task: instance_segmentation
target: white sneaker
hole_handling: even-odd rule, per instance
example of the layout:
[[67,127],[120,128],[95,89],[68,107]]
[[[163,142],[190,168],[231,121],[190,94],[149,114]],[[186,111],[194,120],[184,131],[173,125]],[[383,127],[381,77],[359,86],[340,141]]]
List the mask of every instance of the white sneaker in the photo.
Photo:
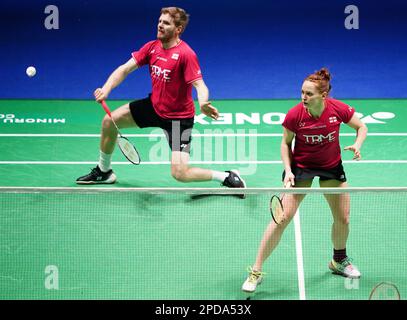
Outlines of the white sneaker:
[[361,274],[357,267],[355,266],[351,263],[351,259],[347,257],[340,262],[337,262],[332,259],[329,264],[329,268],[334,274],[338,274],[349,278],[357,279],[361,277]]
[[253,293],[256,289],[257,285],[260,285],[263,279],[263,275],[265,275],[265,273],[253,270],[252,267],[249,267],[248,269],[249,275],[245,282],[243,283],[242,287],[242,291],[250,293]]

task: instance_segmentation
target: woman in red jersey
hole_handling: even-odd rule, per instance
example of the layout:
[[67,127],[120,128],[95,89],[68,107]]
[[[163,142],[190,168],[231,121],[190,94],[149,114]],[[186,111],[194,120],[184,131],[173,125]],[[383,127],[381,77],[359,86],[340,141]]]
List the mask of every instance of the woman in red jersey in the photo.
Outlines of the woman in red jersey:
[[[342,165],[339,141],[339,129],[342,122],[356,130],[357,136],[353,145],[344,148],[353,152],[355,161],[361,159],[360,149],[366,137],[367,128],[355,114],[355,109],[340,101],[328,97],[331,87],[330,82],[331,76],[326,67],[308,76],[303,82],[301,95],[302,101],[288,112],[282,125],[284,129],[281,147],[281,155],[284,166],[283,178],[284,186],[303,187],[311,187],[314,176],[319,176],[320,187],[347,187],[346,176]],[[329,268],[335,273],[352,278],[359,278],[361,275],[359,271],[350,261],[346,253],[346,244],[349,232],[349,217],[350,207],[349,194],[328,194],[324,195],[331,209],[333,217],[332,233],[333,251],[333,257],[329,264]],[[250,274],[242,286],[242,290],[248,292],[254,292],[257,285],[261,283],[263,277],[262,266],[273,250],[278,244],[284,230],[295,214],[295,213],[306,194],[286,194],[283,200],[285,220],[280,224],[271,221],[264,233],[254,265],[250,269]],[[291,145],[295,137],[294,150]]]

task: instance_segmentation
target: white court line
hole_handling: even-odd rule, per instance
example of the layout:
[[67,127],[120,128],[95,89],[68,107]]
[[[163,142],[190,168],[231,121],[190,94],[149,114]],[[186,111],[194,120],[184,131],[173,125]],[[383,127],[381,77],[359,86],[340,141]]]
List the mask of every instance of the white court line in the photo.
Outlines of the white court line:
[[[196,133],[191,135],[194,137],[282,137],[282,133],[217,133],[207,133],[199,134],[201,133]],[[101,134],[32,134],[26,133],[20,134],[0,134],[0,137],[31,137],[35,138],[40,137],[59,137],[82,138],[99,138]],[[159,137],[165,137],[165,134],[125,134],[126,137],[142,138]],[[368,133],[368,136],[398,136],[400,137],[407,136],[407,133]],[[356,133],[340,133],[340,136],[349,136],[354,137]]]
[[[99,163],[96,161],[0,161],[0,165],[5,164],[11,164],[22,165],[26,164],[35,165],[79,165],[88,164],[93,165]],[[252,164],[267,165],[282,164],[282,161],[247,161],[244,160],[240,161],[190,161],[189,164]],[[385,164],[383,163],[392,164],[407,164],[407,160],[369,160],[357,161],[347,160],[342,163],[349,164]],[[141,164],[146,165],[166,165],[170,164],[170,161],[153,161],[147,162],[141,162]],[[117,162],[112,162],[113,165],[133,165],[127,161],[119,161]]]
[[300,213],[298,209],[294,217],[295,242],[296,246],[297,268],[298,279],[299,295],[300,300],[306,300],[305,287],[304,270],[303,261],[302,240],[301,236],[300,217]]

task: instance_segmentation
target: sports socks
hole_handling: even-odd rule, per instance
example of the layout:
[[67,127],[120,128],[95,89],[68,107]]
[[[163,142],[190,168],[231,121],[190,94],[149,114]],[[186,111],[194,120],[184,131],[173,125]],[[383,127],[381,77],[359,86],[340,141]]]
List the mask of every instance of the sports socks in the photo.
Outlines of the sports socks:
[[111,162],[112,154],[107,154],[101,151],[100,152],[99,163],[99,167],[102,172],[108,172],[110,169],[111,171]]
[[214,171],[212,171],[212,180],[216,180],[221,182],[225,182],[224,181],[229,174],[228,172]]
[[333,258],[335,262],[340,262],[347,257],[346,250],[346,248],[342,249],[340,249],[338,250],[334,249],[333,252],[334,250]]

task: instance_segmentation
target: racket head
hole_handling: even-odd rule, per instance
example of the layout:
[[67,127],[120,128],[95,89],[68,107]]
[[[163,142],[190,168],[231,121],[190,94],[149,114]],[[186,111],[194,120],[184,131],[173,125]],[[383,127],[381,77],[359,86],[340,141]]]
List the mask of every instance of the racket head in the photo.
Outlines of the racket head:
[[284,210],[283,206],[282,201],[279,196],[275,195],[273,195],[270,200],[270,212],[273,219],[276,224],[281,224],[284,219]]
[[372,290],[369,297],[369,300],[400,300],[400,294],[398,289],[393,283],[387,282],[382,282],[378,284],[377,284]]
[[126,158],[132,163],[136,165],[140,164],[141,159],[137,150],[135,147],[127,138],[120,135],[118,138],[117,143],[121,151]]

